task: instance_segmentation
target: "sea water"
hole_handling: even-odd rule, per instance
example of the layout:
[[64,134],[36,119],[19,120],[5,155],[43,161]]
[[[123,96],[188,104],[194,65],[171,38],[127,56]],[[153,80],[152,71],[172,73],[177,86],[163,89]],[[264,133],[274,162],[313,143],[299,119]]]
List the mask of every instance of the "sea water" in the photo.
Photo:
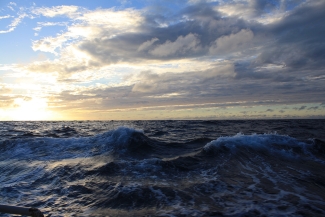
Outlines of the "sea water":
[[325,120],[242,120],[240,121],[96,121],[46,122],[0,122],[0,204],[39,208],[45,215],[58,216],[325,216]]

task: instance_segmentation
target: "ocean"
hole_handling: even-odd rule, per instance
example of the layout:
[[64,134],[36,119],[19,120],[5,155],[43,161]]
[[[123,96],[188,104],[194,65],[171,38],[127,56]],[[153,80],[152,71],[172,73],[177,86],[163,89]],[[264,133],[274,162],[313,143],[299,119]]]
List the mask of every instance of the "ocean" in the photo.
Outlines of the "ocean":
[[[325,216],[325,120],[236,120],[196,121],[108,121],[0,122],[0,204],[7,205],[39,208],[47,216],[228,216]],[[0,213],[1,217],[10,215]]]

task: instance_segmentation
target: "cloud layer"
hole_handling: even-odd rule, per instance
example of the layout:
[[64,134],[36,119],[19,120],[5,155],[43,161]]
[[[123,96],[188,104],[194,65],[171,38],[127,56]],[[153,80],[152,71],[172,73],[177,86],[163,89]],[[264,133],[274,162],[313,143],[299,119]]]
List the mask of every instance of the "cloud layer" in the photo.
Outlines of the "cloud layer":
[[[245,108],[268,105],[273,106],[283,105],[283,109],[265,108],[264,113],[285,117],[285,105],[299,105],[301,109],[291,109],[297,112],[316,112],[318,116],[325,116],[324,107],[320,104],[325,102],[325,40],[325,0],[282,0],[277,1],[261,0],[239,0],[237,1],[189,1],[177,10],[158,10],[160,5],[153,5],[143,8],[99,8],[91,10],[83,6],[72,5],[68,6],[39,7],[35,6],[18,13],[17,18],[10,15],[0,16],[4,20],[11,19],[11,23],[0,33],[7,34],[14,31],[24,18],[38,20],[34,28],[36,39],[32,39],[31,48],[36,52],[43,52],[51,58],[33,61],[26,64],[7,64],[2,66],[2,70],[6,69],[25,76],[44,76],[48,79],[43,86],[57,84],[57,89],[44,93],[49,106],[53,108],[78,109],[90,111],[103,111],[125,109],[157,108],[179,106],[189,109],[229,107],[233,105],[241,106],[237,113],[248,117]],[[2,82],[1,99],[5,105],[15,104],[10,97],[19,96],[6,93],[11,84]],[[51,35],[38,36],[51,27],[60,27],[61,31]],[[309,113],[298,113],[299,118]]]

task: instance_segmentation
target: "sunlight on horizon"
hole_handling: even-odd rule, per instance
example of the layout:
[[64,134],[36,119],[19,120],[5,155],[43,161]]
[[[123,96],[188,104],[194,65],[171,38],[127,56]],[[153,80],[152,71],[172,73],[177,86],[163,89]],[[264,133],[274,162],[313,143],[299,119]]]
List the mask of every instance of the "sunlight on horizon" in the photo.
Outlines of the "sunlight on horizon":
[[21,98],[17,98],[16,100],[15,98],[15,104],[14,108],[7,109],[2,111],[3,115],[2,115],[1,119],[8,120],[26,121],[29,120],[33,121],[40,120],[52,120],[56,119],[56,116],[54,112],[48,110],[47,100],[42,98],[33,98],[29,100],[26,100]]

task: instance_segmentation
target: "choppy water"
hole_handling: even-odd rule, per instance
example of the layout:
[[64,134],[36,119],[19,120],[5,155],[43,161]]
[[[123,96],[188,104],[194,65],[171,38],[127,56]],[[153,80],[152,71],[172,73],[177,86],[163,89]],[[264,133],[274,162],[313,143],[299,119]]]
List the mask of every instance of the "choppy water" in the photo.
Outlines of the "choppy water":
[[117,121],[97,122],[93,121],[73,122],[0,122],[0,204],[37,207],[47,215],[58,216],[325,216],[325,142],[325,120],[249,120],[242,121]]

